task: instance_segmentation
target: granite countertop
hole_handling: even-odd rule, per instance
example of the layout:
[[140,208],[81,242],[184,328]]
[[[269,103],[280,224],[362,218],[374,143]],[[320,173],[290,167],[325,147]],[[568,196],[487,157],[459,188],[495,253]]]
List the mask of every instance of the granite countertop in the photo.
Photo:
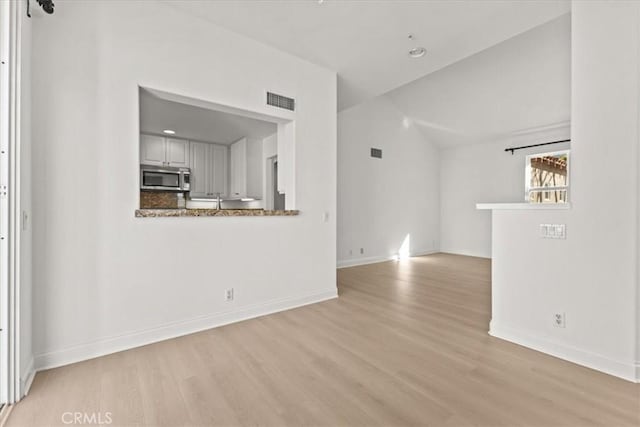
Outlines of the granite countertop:
[[294,216],[299,214],[299,210],[275,210],[253,209],[222,209],[218,210],[214,209],[139,209],[135,211],[135,217],[201,217],[224,216]]

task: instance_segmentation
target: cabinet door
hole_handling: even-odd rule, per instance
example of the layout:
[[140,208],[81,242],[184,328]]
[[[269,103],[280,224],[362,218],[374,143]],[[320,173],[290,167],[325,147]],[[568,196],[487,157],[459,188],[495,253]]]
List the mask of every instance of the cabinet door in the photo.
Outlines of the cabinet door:
[[189,167],[189,160],[190,154],[189,145],[189,141],[177,139],[167,138],[166,141],[166,160],[169,166],[180,167]]
[[246,153],[247,143],[246,138],[244,138],[232,144],[230,150],[230,178],[231,176],[230,195],[231,198],[241,198],[246,197]]
[[159,136],[140,134],[140,164],[148,165],[165,166],[165,138]]
[[246,197],[257,199],[263,199],[264,166],[263,151],[263,141],[255,139],[248,139],[247,143],[246,164]]
[[227,177],[228,149],[226,146],[216,145],[211,145],[211,192],[215,197],[216,193],[220,193],[221,197],[228,197],[227,184]]
[[191,188],[190,193],[191,197],[210,197],[210,156],[209,143],[190,142],[190,149],[191,171]]

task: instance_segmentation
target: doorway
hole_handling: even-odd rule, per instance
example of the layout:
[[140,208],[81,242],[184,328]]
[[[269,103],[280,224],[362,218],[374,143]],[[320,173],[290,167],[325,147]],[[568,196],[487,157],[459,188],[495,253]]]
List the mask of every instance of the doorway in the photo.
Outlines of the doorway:
[[285,194],[278,192],[278,163],[277,158],[273,162],[273,198],[274,202],[273,207],[274,210],[285,210]]
[[285,210],[285,206],[286,194],[278,191],[278,156],[273,156],[266,159],[265,170],[265,209],[270,210]]

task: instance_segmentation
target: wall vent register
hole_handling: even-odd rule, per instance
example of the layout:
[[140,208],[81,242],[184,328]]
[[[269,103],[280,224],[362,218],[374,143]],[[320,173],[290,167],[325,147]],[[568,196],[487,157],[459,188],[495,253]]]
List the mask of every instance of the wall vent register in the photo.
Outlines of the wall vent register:
[[267,92],[267,105],[273,106],[279,108],[285,109],[291,111],[295,111],[295,99],[276,94],[271,92]]
[[382,157],[382,150],[380,149],[375,148],[371,148],[370,154],[372,158],[376,158],[381,159]]

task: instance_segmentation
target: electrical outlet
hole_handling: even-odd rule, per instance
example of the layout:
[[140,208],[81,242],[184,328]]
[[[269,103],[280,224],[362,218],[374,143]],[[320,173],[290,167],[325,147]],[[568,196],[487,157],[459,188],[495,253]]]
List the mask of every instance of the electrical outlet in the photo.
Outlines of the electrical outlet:
[[225,300],[228,302],[233,301],[234,297],[234,289],[232,288],[228,289],[227,288],[225,295]]
[[360,254],[364,254],[364,248],[360,248]]
[[560,328],[565,328],[566,324],[565,321],[566,323],[565,313],[555,313],[554,316],[554,326]]
[[351,248],[349,251],[349,255],[352,256],[353,255],[353,251]]

